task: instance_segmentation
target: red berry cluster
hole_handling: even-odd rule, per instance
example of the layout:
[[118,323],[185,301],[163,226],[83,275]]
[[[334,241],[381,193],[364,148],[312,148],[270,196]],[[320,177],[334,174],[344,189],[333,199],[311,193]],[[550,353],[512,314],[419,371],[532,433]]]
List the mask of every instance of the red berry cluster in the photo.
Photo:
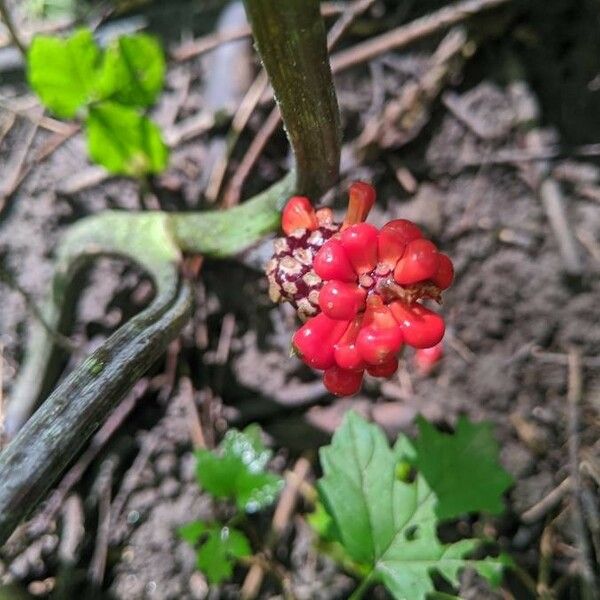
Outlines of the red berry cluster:
[[[313,291],[312,302],[318,301],[320,312],[308,320],[293,336],[293,348],[308,366],[324,371],[324,383],[328,390],[337,395],[352,395],[360,389],[365,371],[375,377],[390,377],[397,369],[399,352],[404,344],[420,349],[433,347],[441,341],[445,327],[443,318],[418,301],[428,298],[440,301],[442,290],[449,287],[453,279],[453,266],[451,260],[439,251],[431,241],[424,239],[421,231],[415,224],[403,219],[390,221],[379,230],[364,222],[375,200],[375,190],[363,181],[351,184],[349,208],[345,219],[313,255],[311,272],[318,285]],[[283,213],[283,229],[289,235],[299,235],[299,230],[316,230],[320,224],[313,207],[297,197],[291,199]]]

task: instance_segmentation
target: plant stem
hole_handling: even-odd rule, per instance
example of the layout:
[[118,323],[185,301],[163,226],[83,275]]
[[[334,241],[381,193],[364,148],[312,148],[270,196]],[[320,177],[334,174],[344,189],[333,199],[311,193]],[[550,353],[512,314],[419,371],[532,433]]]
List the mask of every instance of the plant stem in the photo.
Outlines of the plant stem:
[[168,215],[171,231],[177,245],[183,252],[198,253],[214,257],[232,256],[258,241],[265,235],[278,229],[283,206],[294,190],[294,174],[291,173],[283,179],[252,199],[240,205],[224,211],[191,212],[185,213],[172,213]]
[[372,584],[372,578],[373,572],[371,572],[360,582],[358,586],[351,595],[348,600],[361,600],[368,589]]
[[258,50],[272,85],[282,116],[287,134],[295,156],[297,174],[296,191],[314,198],[318,197],[335,184],[339,175],[340,147],[341,136],[339,114],[327,51],[325,26],[321,17],[318,0],[244,0],[246,9]]
[[6,4],[6,0],[0,0],[0,15],[14,43],[22,55],[25,60],[27,56],[27,48],[25,44],[21,39],[11,14]]
[[135,317],[114,334],[59,386],[27,423],[16,437],[0,455],[0,546],[4,544],[18,523],[37,506],[49,488],[73,459],[87,439],[146,370],[160,355],[188,320],[192,305],[191,291],[186,284],[180,285],[176,265],[164,266],[162,289],[150,307]]

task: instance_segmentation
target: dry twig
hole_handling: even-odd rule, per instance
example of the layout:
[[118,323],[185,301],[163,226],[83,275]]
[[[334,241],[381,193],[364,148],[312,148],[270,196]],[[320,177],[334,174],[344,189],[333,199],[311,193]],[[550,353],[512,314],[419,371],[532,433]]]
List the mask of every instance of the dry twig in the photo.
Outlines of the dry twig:
[[22,137],[19,145],[13,152],[9,160],[6,164],[6,169],[3,175],[3,182],[0,188],[0,212],[3,209],[7,199],[16,189],[22,180],[22,173],[32,144],[38,129],[38,124],[34,122],[28,124],[27,130]]
[[101,587],[104,578],[106,567],[110,532],[111,522],[110,515],[111,497],[111,493],[113,482],[113,477],[117,462],[116,458],[112,457],[104,461],[101,467],[96,486],[96,492],[98,499],[98,522],[95,547],[89,566],[89,578],[96,586]]
[[190,436],[194,449],[206,449],[207,445],[203,430],[201,419],[195,401],[195,391],[190,377],[183,377],[180,382],[179,389],[179,394],[183,401],[187,417],[186,419],[190,432]]
[[400,26],[386,33],[363,42],[334,55],[331,60],[332,70],[337,73],[356,65],[370,60],[392,50],[398,49],[418,40],[458,24],[479,13],[508,3],[511,0],[465,0],[446,7],[415,20],[408,24]]
[[[249,25],[244,25],[224,31],[217,32],[209,34],[201,38],[187,42],[172,51],[170,54],[173,59],[177,61],[184,61],[189,60],[214,49],[222,44],[242,39],[251,35],[251,31]],[[321,5],[321,12],[324,17],[332,16],[344,12],[345,8],[334,2],[323,2]]]
[[5,25],[8,30],[14,44],[19,50],[25,59],[27,54],[27,49],[18,31],[15,23],[6,4],[6,0],[0,0],[0,16]]
[[[268,553],[272,549],[287,526],[294,511],[298,494],[302,484],[310,472],[311,464],[307,458],[303,457],[296,462],[291,476],[286,478],[286,486],[281,495],[273,516],[270,534],[266,544]],[[261,588],[265,572],[265,565],[260,562],[254,562],[246,576],[241,591],[241,597],[245,600],[251,600],[257,597]]]
[[224,195],[223,205],[228,208],[238,203],[240,198],[243,186],[248,176],[252,170],[267,143],[278,127],[280,123],[280,117],[279,110],[276,106],[271,112],[261,128],[254,137],[246,153],[229,183]]
[[580,448],[579,429],[580,424],[579,420],[580,406],[583,393],[583,385],[581,356],[579,350],[572,347],[569,351],[567,404],[568,412],[568,447],[569,469],[573,499],[572,506],[572,517],[579,555],[581,574],[584,586],[583,595],[585,599],[594,600],[598,599],[598,589],[595,583],[594,568],[584,520],[582,502],[582,485],[579,464],[579,452]]
[[31,314],[41,325],[52,338],[59,347],[70,353],[74,351],[76,347],[70,339],[51,327],[44,317],[41,310],[38,306],[35,301],[23,287],[18,282],[9,271],[7,271],[0,263],[0,281],[21,295],[27,309]]
[[[562,259],[565,272],[572,276],[579,276],[583,274],[584,267],[575,236],[569,223],[566,211],[565,202],[560,185],[551,175],[550,165],[546,160],[535,164],[520,165],[521,170],[530,186],[538,195],[558,244],[559,252]],[[526,136],[526,149],[536,153],[541,152],[544,148],[541,130],[532,130]]]
[[115,542],[118,538],[120,532],[114,528],[121,516],[126,504],[127,500],[136,487],[140,477],[158,444],[160,440],[156,433],[151,431],[147,433],[141,445],[141,448],[132,465],[125,475],[121,486],[112,503],[110,521],[112,526],[111,537],[111,542]]
[[547,494],[537,503],[523,513],[520,518],[521,521],[526,524],[532,524],[542,519],[546,514],[557,506],[564,497],[572,488],[572,483],[570,477],[566,477],[560,484]]
[[0,451],[4,446],[4,396],[3,392],[4,376],[4,346],[2,342],[0,342]]

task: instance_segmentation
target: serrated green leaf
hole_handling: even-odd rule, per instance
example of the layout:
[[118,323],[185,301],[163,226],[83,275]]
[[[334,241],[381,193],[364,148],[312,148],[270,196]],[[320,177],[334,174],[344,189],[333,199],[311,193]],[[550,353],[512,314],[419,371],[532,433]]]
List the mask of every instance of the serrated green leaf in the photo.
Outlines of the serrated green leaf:
[[209,537],[199,550],[197,556],[197,566],[206,575],[209,582],[215,584],[231,577],[236,559],[251,555],[252,551],[248,540],[243,533],[233,528],[216,526],[209,531]]
[[202,542],[197,552],[197,566],[206,576],[210,583],[216,584],[231,577],[236,560],[243,557],[252,555],[252,551],[248,540],[242,532],[233,528],[214,523],[193,522],[183,526],[178,531],[179,535],[186,541],[195,546],[202,538]]
[[86,131],[90,156],[112,173],[139,176],[144,174],[161,172],[166,167],[168,159],[168,151],[157,125],[134,109],[110,102],[104,102],[91,106],[86,122]]
[[239,508],[247,512],[255,512],[273,503],[283,485],[283,479],[273,474],[264,471],[272,453],[263,445],[260,435],[260,429],[256,426],[251,425],[242,432],[233,429],[228,431],[222,443],[216,452],[201,450],[197,452],[197,475],[199,483],[206,491],[219,498],[229,498],[234,500]]
[[48,36],[35,36],[28,51],[27,72],[29,84],[40,98],[44,105],[58,116],[64,118],[72,118],[83,105],[97,98],[97,74],[101,53],[93,38],[92,32],[84,28],[72,34],[69,38],[64,39]]
[[[333,437],[331,445],[321,449],[320,456],[324,474],[318,483],[320,495],[326,509],[334,521],[343,548],[354,562],[369,565],[371,569],[370,580],[383,582],[395,598],[422,600],[435,589],[429,575],[435,570],[453,585],[458,585],[458,571],[467,566],[479,567],[481,562],[464,559],[479,543],[473,540],[465,540],[449,545],[442,544],[437,537],[438,518],[435,509],[438,499],[420,472],[412,483],[396,477],[396,467],[400,456],[398,448],[409,448],[403,440],[394,450],[390,448],[382,431],[376,426],[368,423],[351,411]],[[494,559],[488,559],[480,571],[483,575],[490,575]]]
[[125,105],[140,107],[148,107],[154,103],[163,86],[165,71],[165,61],[163,51],[159,42],[152,36],[145,34],[136,34],[129,36],[123,36],[113,40],[106,50],[99,78],[99,83],[103,98],[107,98]]
[[447,519],[471,512],[487,512],[491,514],[500,514],[504,509],[502,495],[512,483],[512,477],[500,466],[498,445],[493,436],[491,423],[473,423],[465,418],[459,419],[455,432],[451,434],[442,433],[424,419],[419,417],[418,424],[420,435],[412,444],[414,451],[410,460],[423,476],[438,498],[436,513],[439,519]]

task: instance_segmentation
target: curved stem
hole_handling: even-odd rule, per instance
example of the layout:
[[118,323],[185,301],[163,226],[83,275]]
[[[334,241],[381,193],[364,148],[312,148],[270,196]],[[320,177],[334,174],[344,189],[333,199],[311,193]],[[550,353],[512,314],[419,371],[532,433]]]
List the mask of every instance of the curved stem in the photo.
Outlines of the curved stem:
[[70,228],[58,248],[51,294],[43,310],[43,318],[47,328],[34,323],[28,342],[25,362],[15,383],[5,415],[5,430],[9,439],[14,436],[29,416],[39,401],[45,397],[53,387],[68,354],[56,344],[55,335],[48,334],[48,327],[52,332],[64,335],[68,332],[75,304],[81,285],[80,272],[97,257],[103,255],[124,256],[137,263],[152,276],[159,295],[167,282],[163,282],[166,273],[170,281],[170,269],[179,262],[180,252],[170,236],[167,216],[162,213],[128,213],[121,211],[109,211],[81,220]]
[[212,256],[231,256],[278,228],[281,207],[290,193],[293,177],[291,173],[286,179],[235,210],[194,214],[171,214],[160,212],[136,213],[109,211],[83,219],[71,227],[58,249],[51,294],[44,311],[44,319],[52,331],[65,332],[79,288],[77,276],[84,267],[99,256],[113,255],[128,258],[146,270],[154,281],[157,292],[152,305],[119,329],[54,391],[29,421],[25,422],[38,402],[54,384],[64,358],[57,347],[55,338],[41,325],[29,340],[25,362],[14,388],[6,417],[7,433],[19,433],[0,456],[0,546],[4,543],[18,522],[31,512],[97,426],[183,327],[191,310],[191,296],[186,284],[181,285],[178,270],[182,251],[197,252]]
[[174,264],[163,263],[161,271],[161,289],[150,307],[132,319],[114,334],[59,386],[27,423],[0,456],[0,546],[4,543],[21,520],[37,506],[47,490],[73,458],[98,425],[179,332],[189,317],[192,303],[191,292],[186,284],[180,285],[177,268]]
[[294,176],[293,171],[280,181],[252,199],[240,205],[224,211],[177,213],[169,214],[169,225],[176,243],[183,252],[198,253],[214,257],[225,257],[235,255],[261,239],[264,235],[276,231],[279,227],[282,209],[285,203],[294,192]]

